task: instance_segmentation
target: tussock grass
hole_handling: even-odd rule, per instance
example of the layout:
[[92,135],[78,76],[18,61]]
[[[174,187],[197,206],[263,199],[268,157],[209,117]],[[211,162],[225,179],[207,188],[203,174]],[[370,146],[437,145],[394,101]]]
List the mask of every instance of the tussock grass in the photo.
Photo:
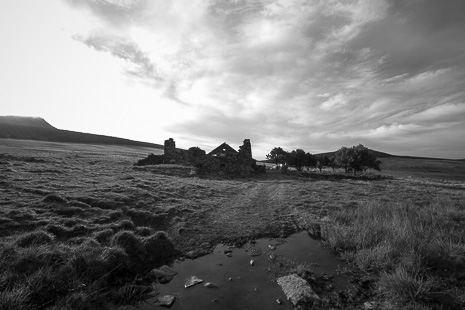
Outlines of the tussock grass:
[[[66,309],[103,309],[103,303],[132,304],[142,299],[152,289],[148,282],[135,284],[135,279],[152,269],[164,263],[167,257],[177,254],[171,242],[162,231],[143,238],[132,231],[120,231],[115,234],[111,228],[94,233],[95,238],[83,236],[68,238],[65,244],[49,232],[39,230],[9,237],[0,245],[0,309],[43,309],[47,308]],[[72,230],[58,225],[49,225],[56,229],[61,238],[64,230],[66,236],[73,236]],[[72,228],[81,229],[79,225]]]
[[129,216],[136,225],[152,225],[157,223],[163,221],[164,217],[163,215],[155,214],[149,211],[139,209],[135,209],[134,208],[127,210],[126,215]]
[[57,194],[49,194],[45,196],[42,201],[45,202],[51,203],[55,203],[66,204],[67,202],[67,200],[61,196]]
[[18,237],[18,238],[15,242],[16,245],[20,247],[28,247],[34,245],[48,244],[52,243],[54,239],[53,235],[47,232],[41,230],[37,230],[37,231],[30,232],[22,235]]
[[94,233],[94,237],[101,245],[105,245],[109,244],[110,241],[114,234],[114,231],[111,229],[106,229]]
[[449,300],[445,309],[454,309],[457,305],[452,293],[453,289],[463,290],[465,286],[465,207],[461,202],[438,198],[427,204],[368,202],[340,209],[332,214],[331,221],[322,228],[322,236],[335,250],[362,270],[380,275],[378,286],[381,294],[392,300],[396,300],[401,304],[417,303],[436,304],[443,303],[445,298]]
[[121,221],[113,225],[113,229],[116,231],[127,230],[135,230],[136,228],[135,224],[130,220],[126,219]]

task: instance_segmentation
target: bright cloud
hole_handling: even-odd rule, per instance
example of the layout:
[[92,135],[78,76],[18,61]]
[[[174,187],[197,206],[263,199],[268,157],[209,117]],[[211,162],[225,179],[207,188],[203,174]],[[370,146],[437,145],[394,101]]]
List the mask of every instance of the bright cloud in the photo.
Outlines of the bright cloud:
[[[12,64],[26,64],[34,76],[45,76],[43,80],[15,78],[15,88],[33,89],[38,95],[29,97],[10,90],[0,95],[2,102],[16,102],[4,110],[10,114],[33,113],[46,117],[50,122],[67,129],[100,133],[159,143],[172,136],[181,147],[199,146],[208,150],[225,141],[237,146],[246,138],[251,138],[257,158],[262,158],[275,145],[286,149],[301,148],[311,152],[328,151],[361,143],[390,153],[465,158],[465,147],[457,148],[458,137],[465,136],[464,110],[465,94],[465,43],[462,32],[465,22],[460,13],[465,9],[465,4],[459,0],[452,0],[448,6],[433,0],[409,2],[381,0],[330,1],[242,0],[149,1],[145,0],[52,0],[46,4],[30,0],[10,1],[0,4],[1,33],[9,36],[0,58],[9,69],[1,73],[2,80],[9,80],[16,71]],[[68,122],[64,113],[48,113],[64,102],[100,126]],[[66,95],[51,94],[47,81],[66,90]],[[54,75],[47,74],[47,69],[61,64],[61,69]],[[16,36],[4,29],[16,29]]]

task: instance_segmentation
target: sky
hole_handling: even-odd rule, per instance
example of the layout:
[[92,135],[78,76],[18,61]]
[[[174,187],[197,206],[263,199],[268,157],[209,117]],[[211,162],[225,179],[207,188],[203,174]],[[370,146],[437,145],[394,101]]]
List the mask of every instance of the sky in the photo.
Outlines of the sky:
[[465,159],[465,1],[459,0],[207,0],[1,0],[0,5],[0,115],[40,116],[57,128],[119,137],[161,144],[171,137],[181,149],[197,146],[209,152],[224,141],[237,149],[245,138],[251,140],[254,158],[261,159],[275,146],[289,151],[299,148],[312,153],[331,151],[361,143],[369,148],[393,154]]

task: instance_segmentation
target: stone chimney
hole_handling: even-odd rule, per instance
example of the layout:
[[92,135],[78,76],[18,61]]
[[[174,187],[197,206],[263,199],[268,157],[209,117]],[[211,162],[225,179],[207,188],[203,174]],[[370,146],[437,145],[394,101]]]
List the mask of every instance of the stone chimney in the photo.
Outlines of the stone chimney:
[[247,157],[252,158],[252,151],[251,146],[250,139],[246,139],[243,141],[243,145],[240,147],[239,152],[240,153]]
[[176,159],[176,149],[175,142],[172,137],[167,140],[165,140],[164,145],[164,153],[165,157],[169,160]]

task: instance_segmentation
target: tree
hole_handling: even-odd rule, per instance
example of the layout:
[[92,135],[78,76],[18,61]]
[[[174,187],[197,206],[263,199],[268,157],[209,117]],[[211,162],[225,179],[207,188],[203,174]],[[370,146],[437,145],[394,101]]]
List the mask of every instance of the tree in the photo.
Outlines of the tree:
[[342,168],[344,168],[347,174],[350,167],[351,155],[351,150],[348,148],[343,146],[338,150],[335,153],[335,161],[336,165]]
[[326,156],[322,155],[316,157],[316,166],[319,170],[321,174],[323,168],[326,167],[330,167],[330,158]]
[[289,158],[288,162],[290,166],[294,166],[298,171],[302,171],[302,168],[307,165],[306,164],[307,160],[307,156],[304,150],[300,149],[296,149],[298,150],[294,150],[290,153],[289,154]]
[[341,147],[335,154],[335,163],[339,166],[345,169],[345,172],[353,171],[354,175],[355,175],[357,171],[365,171],[370,168],[380,171],[381,170],[380,166],[382,162],[376,158],[376,157],[369,149],[365,147],[361,144],[349,148],[345,147]]
[[313,155],[311,153],[308,152],[305,154],[306,158],[305,165],[307,168],[308,171],[310,167],[316,166],[317,162],[317,158]]
[[369,169],[373,169],[379,171],[381,171],[381,167],[382,162],[376,158],[372,151],[365,147],[361,144],[358,145],[354,147],[353,146],[354,150],[355,161],[357,164],[358,171],[362,171],[366,172],[368,168]]
[[285,163],[288,152],[284,151],[281,147],[274,147],[270,152],[270,153],[266,155],[266,158],[269,160],[273,160],[273,161],[276,165],[283,164]]

